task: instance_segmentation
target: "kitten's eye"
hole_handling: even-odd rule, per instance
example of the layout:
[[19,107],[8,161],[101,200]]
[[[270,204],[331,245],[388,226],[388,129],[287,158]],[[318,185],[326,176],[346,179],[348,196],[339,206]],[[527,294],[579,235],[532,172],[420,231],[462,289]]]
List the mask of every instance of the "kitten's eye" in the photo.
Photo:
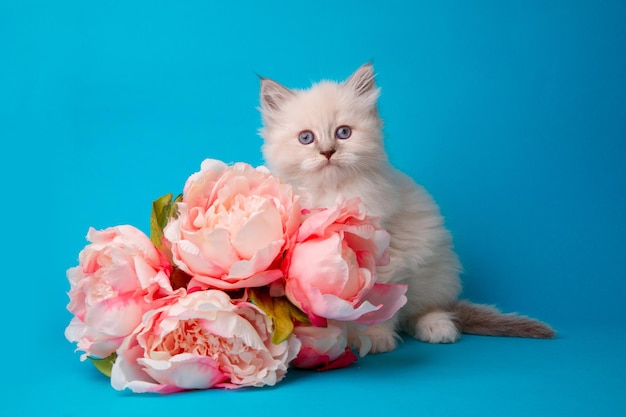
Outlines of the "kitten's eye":
[[337,129],[335,134],[337,139],[348,139],[351,135],[352,132],[350,127],[346,126],[341,126]]
[[301,132],[298,137],[299,142],[305,145],[306,145],[310,144],[314,142],[315,138],[314,134],[310,131],[306,130]]

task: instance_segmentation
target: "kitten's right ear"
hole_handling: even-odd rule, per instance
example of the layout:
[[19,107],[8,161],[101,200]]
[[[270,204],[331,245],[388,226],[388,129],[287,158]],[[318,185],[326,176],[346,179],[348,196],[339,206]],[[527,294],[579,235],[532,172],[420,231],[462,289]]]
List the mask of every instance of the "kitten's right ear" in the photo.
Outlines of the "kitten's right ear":
[[361,96],[368,95],[376,90],[375,76],[374,71],[373,65],[370,61],[356,70],[349,78],[345,83],[353,89],[357,94]]
[[278,111],[287,100],[295,94],[290,90],[278,83],[270,79],[259,76],[261,81],[260,96],[261,106],[263,113],[268,114]]

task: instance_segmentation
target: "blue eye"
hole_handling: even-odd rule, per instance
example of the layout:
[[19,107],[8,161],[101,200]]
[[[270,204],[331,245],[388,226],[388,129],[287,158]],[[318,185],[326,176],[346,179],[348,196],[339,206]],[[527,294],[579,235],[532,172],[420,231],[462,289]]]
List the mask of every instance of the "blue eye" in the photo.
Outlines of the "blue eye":
[[301,132],[300,133],[298,137],[299,142],[305,145],[306,145],[310,144],[314,142],[315,138],[314,134],[310,131],[306,130]]
[[341,126],[339,127],[338,127],[335,133],[337,139],[348,139],[351,135],[352,132],[350,127],[346,126]]

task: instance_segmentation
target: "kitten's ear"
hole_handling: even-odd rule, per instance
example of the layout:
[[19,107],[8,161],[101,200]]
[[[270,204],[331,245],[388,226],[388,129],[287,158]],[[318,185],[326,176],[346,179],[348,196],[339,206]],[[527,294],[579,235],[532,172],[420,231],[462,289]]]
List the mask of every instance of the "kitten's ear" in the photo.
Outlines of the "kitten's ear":
[[290,90],[278,83],[268,78],[259,77],[261,81],[260,95],[261,107],[264,114],[269,114],[273,112],[279,111],[281,107],[290,97],[294,95],[293,91]]
[[376,88],[373,65],[370,61],[356,70],[349,78],[345,83],[345,84],[353,89],[361,96],[374,92]]

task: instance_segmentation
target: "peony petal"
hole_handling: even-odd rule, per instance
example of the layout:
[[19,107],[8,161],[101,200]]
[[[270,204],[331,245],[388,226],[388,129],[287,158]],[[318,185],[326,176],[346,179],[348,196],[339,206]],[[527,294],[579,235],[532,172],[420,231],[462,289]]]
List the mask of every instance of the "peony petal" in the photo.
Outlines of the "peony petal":
[[327,370],[345,367],[358,360],[348,345],[347,328],[346,323],[334,321],[329,321],[327,327],[318,327],[306,325],[297,326],[294,330],[294,334],[302,343],[302,348],[296,358],[292,363],[295,367],[322,370]]
[[407,285],[399,284],[388,284],[376,283],[370,292],[367,294],[365,302],[381,306],[376,311],[365,314],[355,321],[360,324],[370,325],[382,322],[391,319],[400,308],[406,304],[407,299],[405,294],[407,290]]
[[89,227],[88,232],[86,238],[89,242],[96,244],[103,244],[111,242],[113,240],[117,233],[114,228],[109,228],[102,230],[98,230],[92,227]]
[[[132,349],[127,346],[120,350],[111,371],[111,384],[114,389],[121,390],[129,389],[136,393],[170,393],[182,391],[182,388],[174,386],[161,384],[156,381],[147,374],[138,363],[139,359],[142,357],[143,351],[141,347],[136,345]],[[127,341],[121,346],[127,345]]]
[[292,251],[291,264],[288,273],[288,280],[298,279],[308,287],[314,287],[322,293],[337,294],[341,293],[344,289],[349,279],[349,267],[342,255],[342,244],[341,237],[337,234],[332,234],[325,238],[315,238],[296,245]]
[[150,265],[144,258],[137,257],[132,258],[133,263],[133,267],[138,281],[142,289],[148,288],[152,283],[154,283],[159,271],[155,269],[154,265]]
[[265,348],[263,340],[259,336],[256,330],[252,324],[238,315],[232,314],[230,312],[222,313],[218,312],[214,320],[210,321],[203,321],[203,327],[211,333],[224,338],[238,338],[248,347],[255,349],[263,349]]
[[65,330],[64,334],[67,340],[71,342],[75,342],[81,339],[85,333],[85,324],[80,320],[76,317],[73,317],[68,326]]
[[175,356],[167,361],[144,358],[140,358],[136,361],[145,369],[146,373],[161,385],[167,387],[177,387],[181,389],[208,389],[228,379],[226,375],[220,371],[220,364],[210,357],[197,355],[189,353],[184,353]]
[[337,358],[328,362],[322,367],[317,370],[321,371],[325,371],[347,367],[353,363],[358,361],[358,357],[354,353],[350,347],[346,347],[346,348],[343,354]]
[[199,206],[208,207],[213,199],[212,193],[215,187],[215,184],[219,179],[227,168],[227,165],[221,161],[210,159],[206,159],[201,164],[201,170],[191,175],[187,180],[183,189],[183,202],[192,206]]
[[133,264],[136,257],[129,256],[127,252],[120,248],[111,248],[107,252],[108,256],[104,255],[99,258],[101,263],[107,262],[110,265],[104,265],[99,269],[97,273],[100,279],[95,278],[91,280],[94,283],[100,280],[104,281],[118,293],[125,293],[137,290],[140,286]]
[[390,262],[388,250],[390,243],[391,238],[389,233],[384,230],[376,230],[374,237],[374,241],[378,249],[378,252],[374,254],[376,258],[377,265],[381,266],[385,266]]
[[304,290],[300,281],[296,279],[287,279],[285,286],[285,294],[290,301],[307,315],[312,325],[319,327],[323,327],[327,325],[326,319],[313,313],[312,308],[312,303],[309,297],[309,292]]
[[203,260],[193,266],[189,265],[190,269],[194,270],[199,273],[203,273],[202,261],[212,265],[218,265],[222,270],[227,271],[231,264],[241,259],[231,244],[231,235],[228,229],[220,228],[215,229],[203,229],[193,232],[183,232],[184,240],[178,243],[187,242],[183,245],[188,245],[189,250],[193,249],[196,253],[195,260]]
[[328,364],[331,360],[329,356],[318,352],[311,347],[307,346],[303,346],[300,351],[298,355],[290,364],[296,367],[303,369],[312,369]]
[[201,171],[205,173],[208,172],[215,173],[215,175],[220,175],[227,169],[228,165],[222,161],[214,159],[208,158],[201,161]]
[[214,288],[225,290],[231,290],[268,285],[273,282],[283,277],[283,272],[278,269],[271,269],[269,270],[263,271],[246,278],[239,278],[231,279],[227,276],[219,278],[201,275],[194,275],[188,285],[188,288],[200,287],[201,289]]
[[223,275],[227,272],[222,266],[212,260],[208,259],[192,242],[185,240],[181,240],[172,246],[173,261],[182,270],[191,275],[205,275],[213,277],[219,277]]
[[312,237],[319,237],[324,235],[326,228],[334,222],[335,222],[339,214],[339,208],[335,208],[333,209],[324,209],[315,211],[303,221],[299,229],[297,237],[297,242],[302,242]]
[[185,203],[178,203],[177,207],[179,211],[179,216],[175,219],[170,219],[168,223],[164,228],[163,231],[165,239],[170,243],[179,241],[181,238],[181,227],[182,221],[187,215],[187,207]]
[[259,251],[263,249],[277,241],[283,241],[283,221],[281,215],[278,210],[270,201],[266,201],[258,212],[254,213],[243,226],[239,231],[232,243],[234,248],[242,259],[250,259]]
[[364,302],[356,308],[352,303],[332,294],[322,294],[319,289],[312,287],[307,287],[305,291],[299,287],[300,282],[288,279],[286,283],[286,293],[288,298],[297,306],[307,314],[314,325],[317,317],[342,321],[353,321],[370,312],[377,310],[381,306],[375,306],[368,302]]
[[345,323],[329,320],[326,327],[319,327],[308,325],[299,325],[295,327],[294,334],[302,343],[302,345],[311,347],[319,354],[323,354],[328,355],[331,360],[342,354],[347,344],[347,329]]
[[129,296],[121,296],[105,300],[91,307],[87,312],[85,318],[85,322],[88,326],[92,327],[102,334],[114,337],[126,336],[131,333],[140,322],[145,309],[143,305],[140,305],[139,299]]
[[235,279],[246,278],[251,276],[270,267],[278,257],[280,255],[285,242],[282,240],[278,240],[271,243],[262,249],[256,252],[253,257],[248,260],[240,260],[232,264],[228,276]]
[[312,307],[311,309],[314,314],[329,319],[333,319],[343,321],[356,321],[365,314],[373,312],[382,307],[379,305],[374,305],[367,301],[362,302],[357,308],[351,303],[334,295],[321,294],[319,295],[314,295],[311,298]]
[[114,228],[118,235],[114,238],[114,242],[122,247],[133,248],[132,255],[138,255],[154,265],[158,265],[159,259],[158,250],[150,240],[150,239],[144,232],[133,226],[127,225],[122,225]]

